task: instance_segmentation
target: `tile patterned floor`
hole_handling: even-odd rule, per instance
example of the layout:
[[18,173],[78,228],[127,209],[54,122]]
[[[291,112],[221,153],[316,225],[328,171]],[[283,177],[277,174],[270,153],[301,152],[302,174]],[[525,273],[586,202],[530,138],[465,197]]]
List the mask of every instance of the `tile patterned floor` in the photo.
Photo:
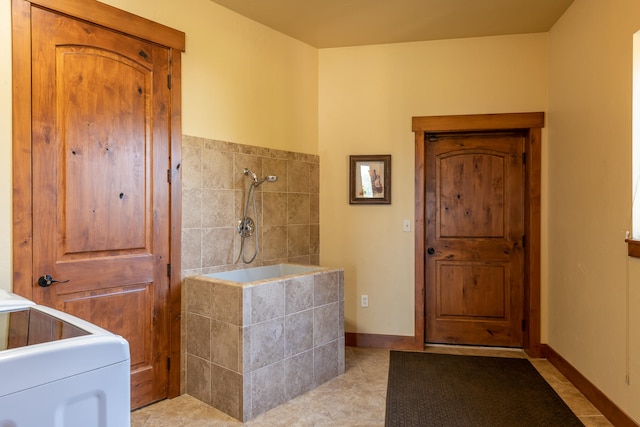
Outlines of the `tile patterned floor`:
[[[235,426],[286,427],[294,426],[323,427],[369,427],[384,426],[385,402],[388,370],[389,350],[347,347],[345,354],[346,373],[309,392],[263,414],[244,424],[188,395],[183,395],[177,398],[163,401],[132,412],[132,427],[231,427]],[[531,359],[532,363],[587,427],[612,425],[565,377],[545,359]],[[425,351],[442,353],[527,358],[523,351],[511,350],[440,346],[428,346]]]

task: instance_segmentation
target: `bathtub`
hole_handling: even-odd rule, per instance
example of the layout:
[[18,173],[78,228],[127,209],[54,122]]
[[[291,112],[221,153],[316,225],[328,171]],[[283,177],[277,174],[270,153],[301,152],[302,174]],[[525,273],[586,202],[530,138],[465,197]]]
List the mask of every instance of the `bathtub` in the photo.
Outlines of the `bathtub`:
[[184,392],[244,422],[320,385],[344,372],[344,297],[343,270],[292,264],[266,266],[188,277],[183,281],[183,336],[186,343],[183,350],[185,364],[183,368]]
[[205,277],[240,283],[247,283],[261,281],[278,278],[282,278],[293,275],[301,275],[318,271],[322,268],[315,266],[293,264],[277,264],[268,266],[248,268],[207,274],[202,275]]

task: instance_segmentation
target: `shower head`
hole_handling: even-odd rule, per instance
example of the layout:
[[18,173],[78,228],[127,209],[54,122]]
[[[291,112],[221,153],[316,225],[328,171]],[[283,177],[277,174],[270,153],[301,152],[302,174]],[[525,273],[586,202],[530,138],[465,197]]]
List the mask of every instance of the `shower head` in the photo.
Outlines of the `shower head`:
[[257,175],[249,169],[248,168],[244,168],[244,172],[243,172],[245,176],[251,176],[254,181],[254,183],[257,183],[258,181]]

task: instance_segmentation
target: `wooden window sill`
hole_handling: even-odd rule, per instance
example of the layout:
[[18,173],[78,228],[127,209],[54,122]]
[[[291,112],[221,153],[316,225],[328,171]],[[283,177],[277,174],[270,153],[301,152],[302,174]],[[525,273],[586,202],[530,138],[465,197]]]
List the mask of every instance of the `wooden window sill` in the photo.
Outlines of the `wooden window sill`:
[[628,256],[640,258],[640,240],[629,239],[625,239],[625,243],[626,241],[628,245]]

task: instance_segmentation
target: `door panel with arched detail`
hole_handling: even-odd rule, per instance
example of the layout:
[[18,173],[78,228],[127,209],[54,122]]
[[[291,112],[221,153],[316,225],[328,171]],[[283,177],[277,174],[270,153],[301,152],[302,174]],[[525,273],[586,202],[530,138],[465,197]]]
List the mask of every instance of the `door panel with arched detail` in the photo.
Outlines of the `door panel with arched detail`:
[[48,288],[33,284],[34,300],[80,317],[122,336],[129,341],[131,352],[132,408],[167,397],[168,387],[167,361],[169,348],[168,277],[170,222],[168,170],[169,164],[170,101],[168,49],[95,25],[34,7],[32,13],[32,48],[33,278],[48,275],[65,283],[52,283]]
[[438,134],[425,139],[426,149],[426,254],[425,269],[426,273],[425,318],[426,341],[434,343],[453,343],[500,346],[522,346],[523,292],[523,238],[524,206],[523,155],[524,135],[509,133],[492,133]]

